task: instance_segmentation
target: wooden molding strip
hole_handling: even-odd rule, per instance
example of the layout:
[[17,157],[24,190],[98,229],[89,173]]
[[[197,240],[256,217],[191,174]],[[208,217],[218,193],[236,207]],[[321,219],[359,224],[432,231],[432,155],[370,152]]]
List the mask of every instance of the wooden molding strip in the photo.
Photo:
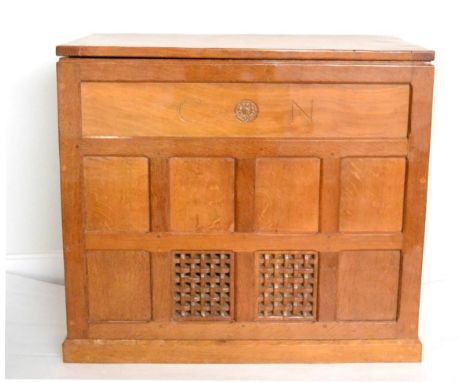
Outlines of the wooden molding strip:
[[111,155],[140,156],[154,157],[156,152],[159,157],[188,157],[206,156],[208,151],[210,157],[217,156],[240,158],[250,158],[274,156],[283,157],[327,157],[336,158],[350,156],[406,156],[408,152],[408,144],[407,139],[366,139],[362,140],[354,139],[319,139],[311,140],[289,139],[262,139],[260,145],[256,139],[220,138],[167,138],[135,137],[125,138],[90,137],[81,139],[81,150],[84,156],[95,155],[102,155],[107,156]]
[[240,340],[224,341],[207,341],[179,340],[175,341],[153,340],[98,340],[66,340],[63,345],[64,362],[107,363],[286,363],[387,362],[419,362],[421,358],[421,344],[419,340],[362,340],[340,341],[269,340],[261,341],[244,341]]
[[[386,339],[397,338],[398,325],[396,321],[364,321],[330,322],[307,322],[292,319],[277,321],[255,321],[251,322],[243,321],[219,321],[147,322],[102,322],[90,323],[88,338],[97,339],[149,339],[172,340],[264,340],[274,338],[280,340],[320,340],[325,338],[330,340],[353,339]],[[240,313],[245,316],[246,311],[244,307]]]
[[251,233],[199,234],[147,233],[94,233],[88,232],[85,236],[85,245],[87,250],[131,250],[135,249],[153,252],[174,250],[179,249],[204,250],[209,249],[239,251],[248,252],[258,250],[302,250],[306,249],[331,252],[355,249],[401,249],[403,237],[401,233],[375,234],[258,234]]

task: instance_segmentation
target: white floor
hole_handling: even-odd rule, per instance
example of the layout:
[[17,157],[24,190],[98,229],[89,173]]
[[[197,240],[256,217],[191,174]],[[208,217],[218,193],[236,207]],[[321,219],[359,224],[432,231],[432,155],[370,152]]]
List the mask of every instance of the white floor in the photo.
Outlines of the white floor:
[[466,307],[468,299],[462,301],[453,297],[461,291],[467,292],[466,284],[459,278],[454,281],[443,280],[424,284],[420,332],[424,347],[423,364],[352,364],[330,365],[122,365],[99,365],[65,364],[61,362],[61,344],[65,336],[65,315],[63,286],[43,282],[15,275],[7,274],[6,371],[6,378],[122,379],[193,380],[214,380],[218,379],[241,380],[298,380],[321,381],[435,381],[439,382],[468,381],[467,342]]

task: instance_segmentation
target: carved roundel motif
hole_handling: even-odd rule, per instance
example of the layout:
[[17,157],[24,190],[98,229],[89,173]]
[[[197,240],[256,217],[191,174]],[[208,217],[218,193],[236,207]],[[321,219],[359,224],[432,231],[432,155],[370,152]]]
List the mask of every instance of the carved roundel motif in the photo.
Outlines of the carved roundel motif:
[[238,120],[245,123],[250,122],[256,119],[258,112],[258,108],[256,103],[251,100],[241,100],[236,106],[234,112],[235,110],[235,115]]

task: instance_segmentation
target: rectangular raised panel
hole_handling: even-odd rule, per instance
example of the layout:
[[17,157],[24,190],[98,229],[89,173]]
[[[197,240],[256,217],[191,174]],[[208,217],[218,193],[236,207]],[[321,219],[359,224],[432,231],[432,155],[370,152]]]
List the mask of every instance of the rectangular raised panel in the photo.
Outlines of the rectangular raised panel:
[[125,251],[101,251],[97,252],[88,252],[86,256],[87,262],[87,285],[89,305],[89,321],[147,321],[151,319],[151,275],[149,254],[145,252]]
[[84,136],[106,136],[221,137],[312,137],[335,138],[399,138],[407,136],[409,104],[409,86],[402,84],[283,84],[261,83],[163,83],[85,82],[81,84],[82,106],[82,127]]
[[315,158],[262,158],[257,160],[256,167],[255,194],[255,227],[257,231],[276,232],[316,232],[318,228],[320,177],[320,160]]
[[348,251],[339,254],[338,271],[337,312],[337,320],[396,320],[398,297],[400,265],[400,251]]
[[174,314],[176,319],[189,320],[220,320],[232,318],[233,284],[234,275],[233,270],[233,254],[229,252],[206,251],[196,252],[179,251],[173,253],[174,265]]
[[170,226],[172,231],[191,232],[209,232],[232,231],[234,227],[234,160],[229,158],[171,158],[169,163],[170,183]]
[[394,232],[401,231],[402,227],[405,182],[406,158],[346,158],[341,161],[341,193],[339,226],[341,232]]
[[257,289],[258,319],[295,319],[316,320],[317,280],[317,253],[309,251],[257,251],[257,265],[256,269],[258,282]]
[[148,162],[147,158],[131,157],[85,157],[83,161],[84,173],[84,186],[86,229],[90,231],[132,231],[145,232],[149,230],[149,187]]

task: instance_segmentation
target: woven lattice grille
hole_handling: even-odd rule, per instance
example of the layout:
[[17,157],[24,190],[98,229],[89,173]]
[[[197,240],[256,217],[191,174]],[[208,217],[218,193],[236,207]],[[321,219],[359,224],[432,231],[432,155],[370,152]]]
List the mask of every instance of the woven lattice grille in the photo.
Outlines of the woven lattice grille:
[[293,318],[315,320],[316,318],[317,253],[311,252],[283,251],[279,252],[257,252],[258,280],[258,318],[287,319]]
[[229,319],[231,316],[232,294],[232,287],[233,257],[232,253],[220,252],[174,252],[175,274],[175,314],[176,318],[185,319]]

